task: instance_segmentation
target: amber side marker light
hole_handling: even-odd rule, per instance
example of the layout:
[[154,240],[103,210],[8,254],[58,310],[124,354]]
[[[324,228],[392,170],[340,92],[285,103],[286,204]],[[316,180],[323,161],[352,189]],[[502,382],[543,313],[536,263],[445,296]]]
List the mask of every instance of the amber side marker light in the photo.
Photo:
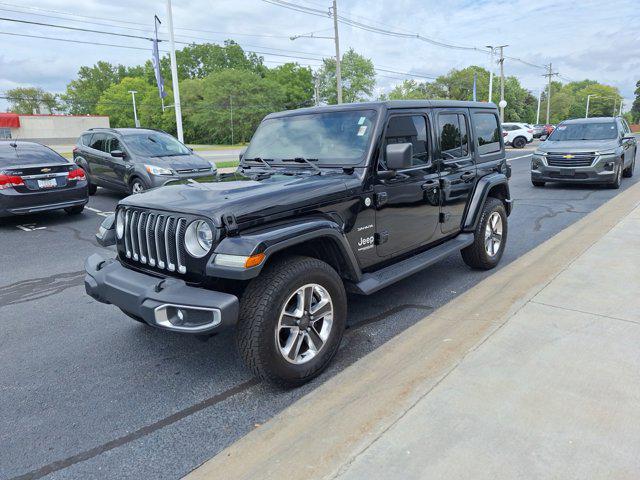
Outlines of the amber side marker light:
[[265,254],[264,253],[260,253],[260,254],[253,255],[247,258],[247,259],[245,263],[245,268],[249,268],[254,267],[259,265],[263,262],[265,258]]

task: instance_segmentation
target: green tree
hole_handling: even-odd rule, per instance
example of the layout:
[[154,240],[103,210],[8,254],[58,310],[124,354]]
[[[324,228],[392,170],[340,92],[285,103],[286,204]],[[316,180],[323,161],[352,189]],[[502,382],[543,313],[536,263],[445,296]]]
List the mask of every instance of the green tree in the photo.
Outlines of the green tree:
[[142,78],[125,77],[118,83],[108,87],[99,98],[96,107],[96,112],[101,115],[109,115],[111,126],[115,128],[135,126],[132,99],[130,91],[136,91],[137,114],[142,127],[162,128],[168,121],[162,111],[161,102],[156,87],[148,83]]
[[126,67],[122,65],[113,65],[108,62],[100,61],[91,67],[85,66],[80,67],[78,74],[76,79],[71,81],[67,86],[66,93],[62,95],[62,99],[65,104],[67,111],[72,114],[92,114],[97,113],[96,108],[98,100],[105,91],[111,86],[119,82],[125,77],[140,77],[144,75],[144,69],[142,66],[130,67]]
[[634,94],[635,94],[635,99],[632,105],[631,112],[634,123],[640,123],[640,80],[638,80]]
[[[353,49],[349,49],[342,57],[341,64],[342,87],[343,93],[343,102],[348,103],[362,101],[366,100],[372,96],[375,83],[375,69],[372,61],[357,53]],[[334,58],[325,58],[318,74],[319,87],[322,100],[330,104],[337,104],[336,71],[336,63]]]
[[265,78],[283,87],[285,96],[285,108],[292,109],[313,104],[314,90],[314,81],[313,74],[310,68],[301,66],[296,63],[288,63],[266,71]]
[[21,114],[46,113],[53,113],[59,109],[58,99],[56,95],[45,91],[41,88],[37,87],[17,87],[6,92],[6,98],[9,104],[9,111]]
[[[554,124],[567,119],[585,117],[587,98],[590,94],[589,117],[608,116],[615,114],[614,107],[619,106],[622,98],[617,88],[599,83],[592,80],[585,80],[577,82],[572,82],[565,84],[555,81],[551,85],[551,110],[550,121]],[[547,95],[546,91],[542,95],[541,108],[541,121],[546,121]]]

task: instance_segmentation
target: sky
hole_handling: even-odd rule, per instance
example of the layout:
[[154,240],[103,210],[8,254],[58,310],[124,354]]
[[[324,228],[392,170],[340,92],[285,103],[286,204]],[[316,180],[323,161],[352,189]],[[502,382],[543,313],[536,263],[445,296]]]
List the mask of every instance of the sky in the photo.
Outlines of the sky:
[[[380,28],[412,34],[451,44],[478,47],[506,44],[505,55],[520,58],[534,65],[552,64],[562,82],[587,78],[617,87],[625,99],[626,110],[631,106],[636,81],[640,80],[640,0],[338,0],[338,13],[353,20]],[[313,32],[319,36],[333,36],[333,23],[329,17],[309,15],[274,5],[263,0],[173,0],[174,28],[178,42],[221,42],[231,37],[247,50],[262,52],[268,67],[293,60],[316,69],[322,56],[334,56],[334,45],[331,40],[302,38],[292,41],[289,36]],[[60,94],[82,65],[91,65],[100,60],[127,65],[141,64],[150,58],[151,44],[146,40],[67,30],[0,20],[0,93],[17,86],[36,86]],[[153,30],[153,17],[155,13],[163,21],[159,37],[166,38],[166,2],[162,0],[112,0],[108,2],[93,0],[0,0],[0,17],[144,36],[149,36]],[[444,48],[418,39],[386,36],[340,24],[341,51],[351,48],[371,59],[377,68],[401,73],[379,72],[375,95],[389,90],[409,74],[430,77],[475,64],[489,67],[489,56],[479,51]],[[517,75],[524,87],[536,94],[545,86],[544,70],[506,58],[505,75]],[[293,3],[327,12],[331,0],[288,0]],[[53,38],[126,46],[131,48],[63,42]],[[9,35],[5,33],[50,37],[46,39]],[[7,103],[0,98],[0,112],[6,109]],[[162,42],[160,48],[166,50],[169,44]]]

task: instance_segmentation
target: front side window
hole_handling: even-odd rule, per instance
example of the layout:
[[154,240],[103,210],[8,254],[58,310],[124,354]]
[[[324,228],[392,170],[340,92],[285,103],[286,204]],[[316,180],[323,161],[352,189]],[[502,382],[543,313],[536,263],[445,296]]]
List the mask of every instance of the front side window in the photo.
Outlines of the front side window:
[[191,151],[186,146],[170,135],[163,132],[150,132],[142,133],[142,132],[124,136],[124,142],[131,152],[136,155],[151,157],[191,155]]
[[546,140],[551,141],[602,140],[616,139],[618,136],[618,130],[615,122],[594,122],[591,123],[560,124]]
[[106,151],[106,135],[104,134],[96,133],[98,134],[94,134],[91,140],[90,148],[101,151]]
[[469,153],[467,129],[465,116],[460,114],[441,114],[438,116],[440,148],[443,159],[452,159],[466,157]]
[[427,125],[426,118],[421,115],[406,115],[402,116],[395,116],[390,118],[387,127],[385,137],[385,144],[411,143],[413,146],[412,166],[426,165],[429,161]]
[[500,127],[497,116],[491,113],[475,113],[473,117],[474,118],[475,132],[478,143],[478,154],[483,155],[499,152],[501,148],[500,137]]
[[276,162],[288,159],[303,158],[327,165],[355,165],[365,160],[375,126],[376,112],[372,110],[354,110],[294,115],[265,119],[258,128],[244,156],[245,159],[260,158]]
[[111,153],[113,151],[117,150],[121,150],[119,141],[116,137],[109,135],[106,141],[106,146],[105,150],[107,153]]

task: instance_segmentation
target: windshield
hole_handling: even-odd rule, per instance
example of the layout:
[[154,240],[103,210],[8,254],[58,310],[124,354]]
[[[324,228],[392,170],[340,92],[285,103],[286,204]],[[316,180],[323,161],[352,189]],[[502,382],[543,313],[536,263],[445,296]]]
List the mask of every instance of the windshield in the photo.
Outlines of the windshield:
[[45,163],[64,164],[69,163],[67,160],[56,152],[45,146],[34,144],[27,144],[21,143],[14,147],[9,143],[0,144],[0,167],[13,165],[18,166],[36,165]]
[[191,151],[175,138],[165,133],[159,132],[148,132],[144,133],[138,133],[124,136],[126,146],[136,155],[153,157],[185,155],[190,155]]
[[615,122],[600,122],[598,123],[580,123],[559,125],[547,139],[551,141],[595,140],[603,140],[616,139],[618,134]]
[[247,160],[258,158],[276,162],[284,159],[303,158],[323,164],[330,165],[358,164],[364,159],[372,134],[376,112],[370,110],[315,113],[287,116],[280,118],[267,119],[260,124],[244,156]]

